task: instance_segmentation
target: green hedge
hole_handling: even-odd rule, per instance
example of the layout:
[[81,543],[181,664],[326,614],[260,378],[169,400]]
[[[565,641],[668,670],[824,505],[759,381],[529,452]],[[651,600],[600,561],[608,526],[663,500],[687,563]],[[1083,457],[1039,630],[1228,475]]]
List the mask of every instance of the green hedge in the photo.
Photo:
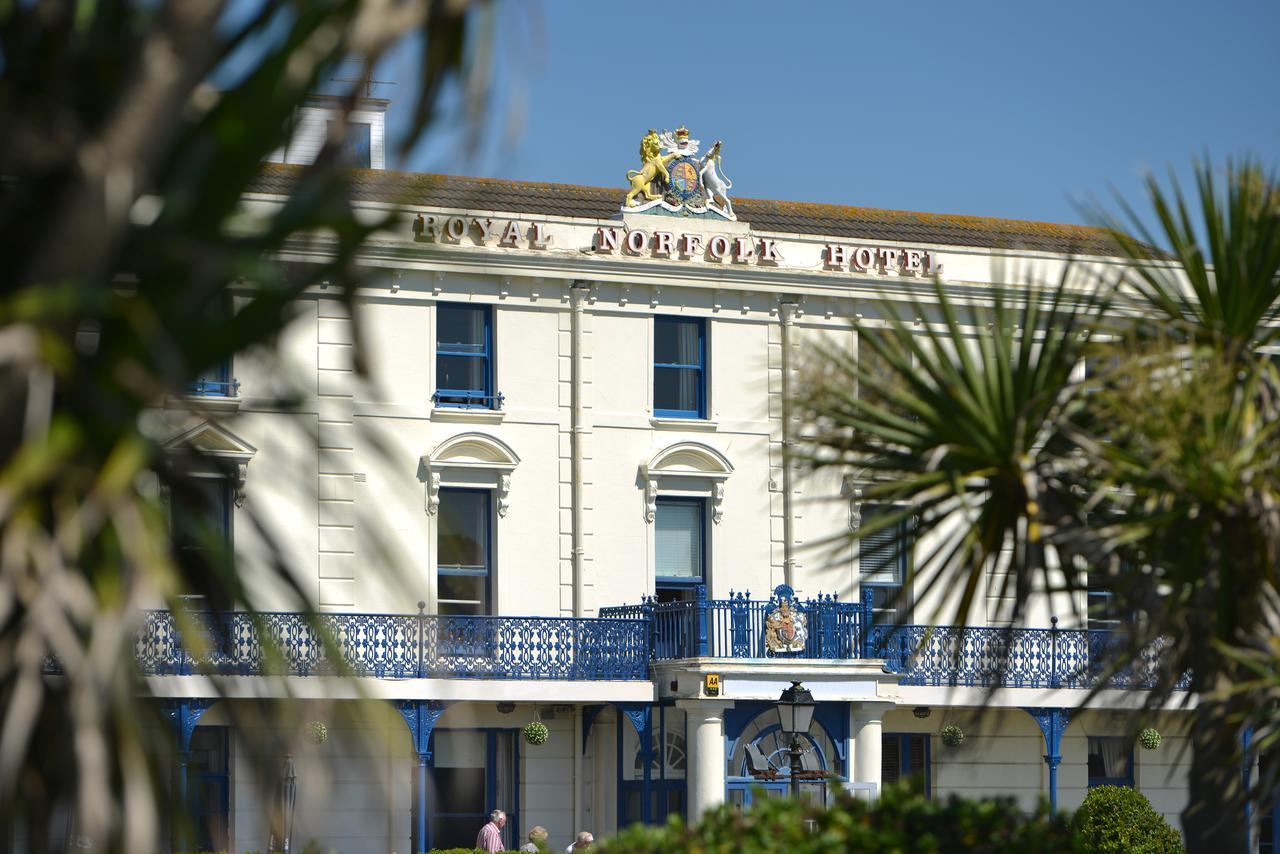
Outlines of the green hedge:
[[1139,854],[1179,854],[1185,850],[1180,834],[1155,811],[1146,797],[1131,787],[1099,786],[1090,790],[1083,804],[1073,819],[1073,826],[1084,842],[1088,851],[1100,854],[1124,853]]
[[775,852],[791,854],[825,854],[836,851],[940,853],[945,852],[977,852],[981,854],[1026,854],[1086,851],[1065,817],[1051,817],[1044,802],[1031,817],[1023,814],[1011,798],[977,801],[956,799],[928,801],[903,788],[889,787],[874,806],[842,793],[831,808],[815,808],[787,799],[763,799],[743,814],[726,805],[708,813],[697,827],[686,827],[676,819],[664,827],[650,828],[634,825],[596,847],[599,854],[653,854],[686,851],[707,854],[756,854]]

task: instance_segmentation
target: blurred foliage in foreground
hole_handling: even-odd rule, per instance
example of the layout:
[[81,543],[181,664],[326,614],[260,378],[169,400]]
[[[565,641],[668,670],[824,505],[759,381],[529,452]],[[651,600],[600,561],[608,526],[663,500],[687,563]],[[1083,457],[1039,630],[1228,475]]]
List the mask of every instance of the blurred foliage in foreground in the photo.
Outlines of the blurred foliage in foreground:
[[[145,411],[174,400],[211,420],[218,416],[182,397],[199,374],[254,345],[269,346],[293,314],[296,297],[321,280],[348,303],[358,283],[357,251],[377,222],[355,221],[340,153],[349,115],[379,59],[401,38],[419,38],[424,48],[420,79],[398,81],[419,94],[404,144],[411,145],[433,117],[442,88],[457,79],[465,100],[487,76],[487,46],[466,0],[256,0],[91,1],[0,4],[0,314],[0,794],[0,829],[22,825],[30,850],[47,851],[66,833],[101,850],[152,851],[166,820],[181,826],[184,805],[172,802],[169,783],[173,735],[137,673],[131,645],[144,607],[177,605],[193,593],[215,608],[255,609],[255,602],[224,545],[187,560],[169,537],[165,492],[177,503],[198,498],[159,451],[162,441],[141,428]],[[362,69],[348,79],[329,138],[314,165],[302,171],[288,202],[248,231],[238,219],[242,196],[266,157],[284,142],[297,106],[354,58]],[[249,506],[238,518],[263,544],[264,559],[256,569],[310,611],[311,591],[302,587]],[[319,248],[314,263],[285,265],[273,259],[285,246]],[[245,745],[273,775],[279,745]],[[236,289],[237,310],[223,311],[230,288]],[[234,704],[228,714],[249,714],[251,704]],[[245,738],[268,729],[237,726]],[[49,661],[56,661],[61,675],[46,677]]]
[[1050,816],[1043,801],[1031,816],[1024,815],[1012,799],[962,800],[958,798],[927,800],[902,787],[887,787],[879,801],[872,805],[842,792],[831,807],[819,808],[789,799],[761,799],[745,812],[725,804],[707,814],[697,826],[687,827],[676,818],[664,827],[647,828],[637,824],[593,848],[604,854],[658,854],[662,852],[699,852],[727,854],[821,854],[836,851],[939,853],[944,852],[976,852],[982,854],[1025,854],[1086,851],[1072,829],[1068,816]]
[[[995,280],[1018,284],[977,296],[937,281],[929,299],[883,303],[881,330],[858,340],[875,354],[873,370],[848,350],[825,346],[814,362],[800,407],[811,425],[810,466],[857,473],[864,500],[893,507],[849,536],[864,541],[907,519],[939,535],[917,545],[902,589],[943,604],[916,621],[984,625],[992,596],[1013,604],[1005,619],[1017,625],[1036,591],[1047,590],[1077,604],[1089,598],[1112,629],[1098,655],[1097,691],[1112,677],[1136,676],[1152,688],[1137,696],[1147,709],[1178,707],[1193,697],[1189,801],[1181,822],[1193,852],[1247,849],[1246,804],[1270,797],[1274,769],[1247,787],[1241,765],[1280,745],[1274,672],[1280,602],[1280,179],[1257,161],[1197,166],[1195,196],[1150,179],[1147,190],[1158,228],[1154,234],[1126,207],[1128,228],[1112,218],[1098,218],[1115,243],[1118,263],[1047,264]],[[1250,728],[1256,754],[1243,756],[1244,733]]]

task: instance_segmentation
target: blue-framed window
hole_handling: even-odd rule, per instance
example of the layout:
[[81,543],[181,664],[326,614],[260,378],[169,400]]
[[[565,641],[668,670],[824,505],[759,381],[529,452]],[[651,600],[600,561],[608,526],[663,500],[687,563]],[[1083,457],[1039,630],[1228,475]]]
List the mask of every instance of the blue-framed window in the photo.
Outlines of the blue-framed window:
[[882,785],[887,786],[905,781],[916,792],[927,798],[931,795],[930,769],[931,755],[929,734],[916,733],[885,733],[882,737]]
[[478,833],[493,809],[504,810],[508,820],[502,831],[504,849],[513,851],[521,841],[519,730],[509,728],[441,729],[432,732],[430,769],[434,784],[430,789],[428,837],[426,846],[418,850],[451,849],[470,849],[474,847]]
[[[652,705],[650,715],[650,733],[651,759],[648,771],[650,795],[649,818],[651,823],[661,825],[672,815],[685,816],[687,804],[688,749],[685,712],[668,705]],[[618,779],[618,828],[644,820],[643,799],[645,771],[640,739],[630,721],[621,713],[618,717],[616,740]]]
[[239,383],[232,375],[231,360],[229,359],[216,365],[201,373],[191,384],[188,389],[188,393],[193,396],[208,397],[234,397],[238,395]]
[[[912,608],[910,591],[904,587],[913,545],[913,528],[911,517],[906,517],[859,540],[859,561],[861,586],[872,591],[873,622],[877,624],[910,623]],[[889,505],[868,504],[863,507],[862,525],[866,526],[888,514],[902,513],[902,508]]]
[[232,547],[233,535],[234,489],[230,478],[209,473],[208,475],[192,475],[174,483],[169,497],[171,531],[180,562],[206,568],[219,557],[219,552],[229,553]]
[[199,726],[194,729],[191,740],[191,757],[188,765],[189,797],[188,812],[194,825],[196,850],[205,851],[229,850],[229,785],[230,743],[229,728],[224,726]]
[[[371,124],[366,122],[349,122],[340,149],[339,156],[342,162],[354,167],[365,168],[371,168]],[[330,137],[334,132],[334,126],[337,122],[329,121],[329,127]]]
[[442,303],[437,306],[436,388],[433,400],[437,406],[494,409],[501,407],[502,396],[493,393],[493,342],[492,313],[489,307],[463,304]]
[[491,527],[490,510],[491,496],[489,490],[442,488],[439,493],[437,549],[437,612],[442,615],[491,615]]
[[[232,361],[230,357],[198,373],[187,389],[188,395],[204,397],[234,397],[238,395],[239,383],[233,376]],[[207,314],[212,323],[224,323],[232,311],[230,297],[216,299],[208,305]]]
[[654,414],[659,417],[688,418],[700,419],[706,417],[706,355],[705,322],[699,319],[656,317],[654,323]]
[[1132,744],[1128,739],[1121,737],[1089,737],[1087,765],[1088,777],[1088,788],[1105,785],[1135,787],[1134,769],[1134,758]]
[[696,587],[707,583],[706,562],[706,501],[696,498],[658,497],[655,508],[655,567],[656,591],[659,601],[669,601],[692,598]]
[[1122,615],[1116,603],[1114,593],[1106,582],[1105,571],[1099,568],[1091,568],[1086,572],[1087,584],[1087,628],[1091,630],[1109,630],[1114,631],[1120,628],[1122,623]]

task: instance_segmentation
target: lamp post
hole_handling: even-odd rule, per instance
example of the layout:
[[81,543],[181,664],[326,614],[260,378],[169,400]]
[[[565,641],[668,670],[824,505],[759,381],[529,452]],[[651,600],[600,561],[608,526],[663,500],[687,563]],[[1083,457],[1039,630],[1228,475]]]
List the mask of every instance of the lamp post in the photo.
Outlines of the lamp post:
[[802,739],[809,734],[815,710],[815,704],[811,692],[802,686],[799,681],[793,681],[790,687],[784,690],[777,703],[778,718],[781,732],[790,737],[790,791],[793,799],[798,799],[800,792],[800,773],[802,769],[801,761],[803,756]]

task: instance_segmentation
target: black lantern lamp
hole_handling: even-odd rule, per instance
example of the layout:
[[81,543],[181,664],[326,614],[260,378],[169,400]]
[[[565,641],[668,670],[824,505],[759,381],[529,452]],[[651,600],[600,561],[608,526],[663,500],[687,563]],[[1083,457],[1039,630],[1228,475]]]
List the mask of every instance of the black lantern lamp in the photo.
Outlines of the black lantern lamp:
[[803,750],[803,739],[808,735],[813,719],[816,706],[811,692],[802,686],[799,681],[793,681],[790,687],[783,691],[777,704],[777,708],[781,732],[790,738],[790,788],[793,799],[799,797]]

